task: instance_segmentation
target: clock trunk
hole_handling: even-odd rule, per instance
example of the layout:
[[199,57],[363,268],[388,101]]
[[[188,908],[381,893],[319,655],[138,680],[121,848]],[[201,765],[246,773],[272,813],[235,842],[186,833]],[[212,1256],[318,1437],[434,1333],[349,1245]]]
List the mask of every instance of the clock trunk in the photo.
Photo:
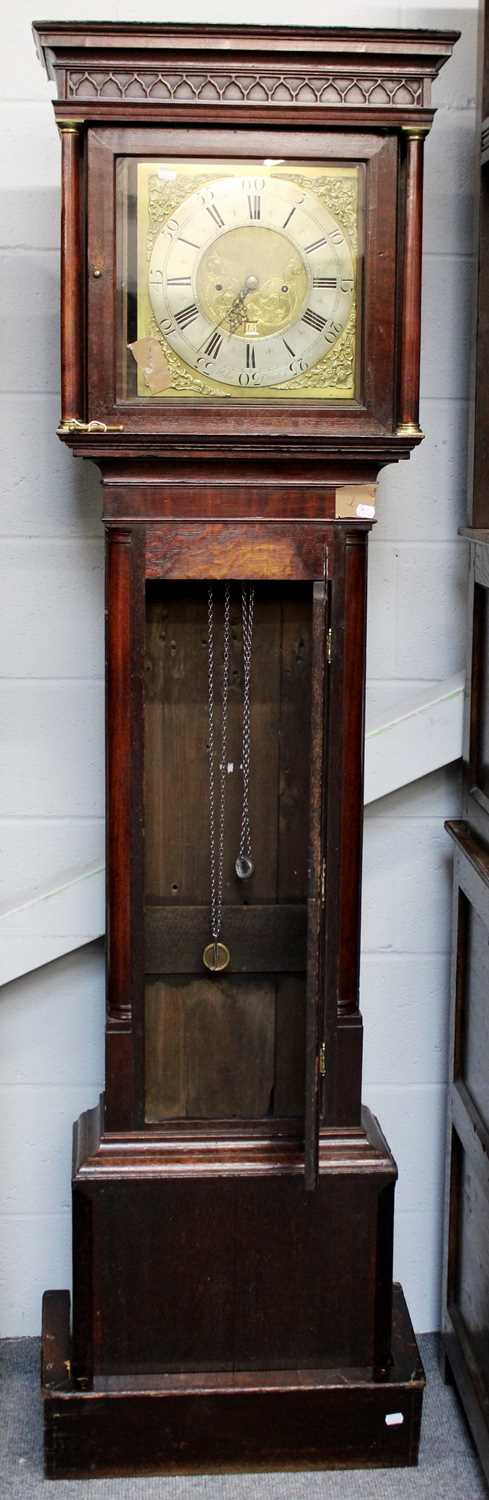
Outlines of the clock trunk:
[[[172,1118],[225,1120],[296,1120],[298,1137],[302,1129],[304,1074],[312,663],[312,584],[259,583],[255,586],[251,678],[251,777],[250,796],[253,872],[248,880],[238,880],[234,864],[239,851],[243,781],[241,768],[243,677],[242,584],[232,588],[225,802],[226,840],[224,853],[222,938],[230,946],[231,960],[224,974],[210,974],[203,968],[202,953],[209,936],[208,584],[199,581],[192,584],[149,584],[146,593],[145,682],[145,1118],[148,1123]],[[224,586],[215,587],[215,736],[219,748],[222,712],[222,647]]]

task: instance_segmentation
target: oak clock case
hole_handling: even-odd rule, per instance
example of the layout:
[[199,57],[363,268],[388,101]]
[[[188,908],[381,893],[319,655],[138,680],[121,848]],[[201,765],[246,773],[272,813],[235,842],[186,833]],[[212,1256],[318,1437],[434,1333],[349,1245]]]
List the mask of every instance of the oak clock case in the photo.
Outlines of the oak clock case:
[[75,1126],[73,1182],[73,1310],[67,1293],[47,1292],[42,1316],[46,1470],[52,1477],[203,1469],[414,1463],[417,1457],[424,1376],[401,1288],[391,1282],[396,1165],[378,1123],[362,1105],[362,1026],[359,979],[367,544],[379,469],[409,454],[422,437],[418,422],[423,142],[432,121],[430,83],[452,50],[456,34],[61,22],[35,27],[38,48],[59,92],[55,108],[62,143],[62,441],[100,467],[107,543],[107,1002],[105,1095]]

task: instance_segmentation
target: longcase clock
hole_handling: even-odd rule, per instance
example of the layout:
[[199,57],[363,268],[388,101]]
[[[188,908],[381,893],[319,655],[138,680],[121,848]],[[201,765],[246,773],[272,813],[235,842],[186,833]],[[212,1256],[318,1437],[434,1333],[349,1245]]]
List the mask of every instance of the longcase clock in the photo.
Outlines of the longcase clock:
[[395,1163],[377,1121],[361,1105],[362,1024],[358,997],[367,539],[374,518],[376,478],[383,464],[405,458],[422,437],[418,421],[423,140],[432,123],[431,81],[452,51],[455,33],[62,22],[35,26],[38,48],[59,94],[54,108],[62,145],[62,442],[100,466],[107,542],[107,1055],[105,1096],[75,1126],[73,1185],[73,1293],[47,1292],[43,1308],[43,1383],[47,1472],[53,1476],[204,1468],[407,1464],[416,1462],[424,1378],[401,1287],[391,1285]]

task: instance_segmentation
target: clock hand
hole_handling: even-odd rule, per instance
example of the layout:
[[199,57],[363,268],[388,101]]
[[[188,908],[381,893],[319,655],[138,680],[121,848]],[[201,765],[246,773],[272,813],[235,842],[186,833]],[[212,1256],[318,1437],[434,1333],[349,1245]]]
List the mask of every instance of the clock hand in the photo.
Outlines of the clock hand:
[[216,326],[220,326],[232,312],[243,304],[246,297],[250,292],[256,290],[258,283],[258,278],[252,275],[248,275],[238,296],[219,324]]
[[[245,297],[252,291],[256,290],[258,283],[258,278],[252,275],[248,275],[240,292],[219,322],[214,326],[217,331],[226,321],[243,308]],[[207,336],[198,348],[201,349],[206,342]]]

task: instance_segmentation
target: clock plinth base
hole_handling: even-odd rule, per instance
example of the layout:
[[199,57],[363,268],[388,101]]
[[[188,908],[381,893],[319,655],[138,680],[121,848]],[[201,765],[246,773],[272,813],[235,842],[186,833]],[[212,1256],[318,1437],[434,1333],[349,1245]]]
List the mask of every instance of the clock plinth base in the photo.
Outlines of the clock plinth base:
[[255,1134],[238,1124],[208,1139],[198,1124],[187,1131],[153,1130],[121,1134],[104,1132],[101,1106],[82,1116],[74,1130],[73,1218],[73,1375],[88,1388],[98,1379],[177,1372],[181,1378],[205,1371],[312,1369],[385,1368],[391,1353],[392,1245],[396,1167],[377,1120],[365,1108],[359,1126],[321,1130],[318,1188],[313,1193],[305,1191],[303,1150],[295,1134],[270,1135],[269,1127],[257,1122]]
[[417,1462],[425,1376],[401,1287],[395,1284],[393,1304],[392,1366],[381,1379],[373,1369],[284,1370],[220,1372],[179,1375],[99,1377],[90,1391],[75,1387],[70,1376],[70,1301],[68,1292],[46,1292],[43,1309],[43,1387],[46,1476],[53,1479],[166,1473],[414,1466]]

